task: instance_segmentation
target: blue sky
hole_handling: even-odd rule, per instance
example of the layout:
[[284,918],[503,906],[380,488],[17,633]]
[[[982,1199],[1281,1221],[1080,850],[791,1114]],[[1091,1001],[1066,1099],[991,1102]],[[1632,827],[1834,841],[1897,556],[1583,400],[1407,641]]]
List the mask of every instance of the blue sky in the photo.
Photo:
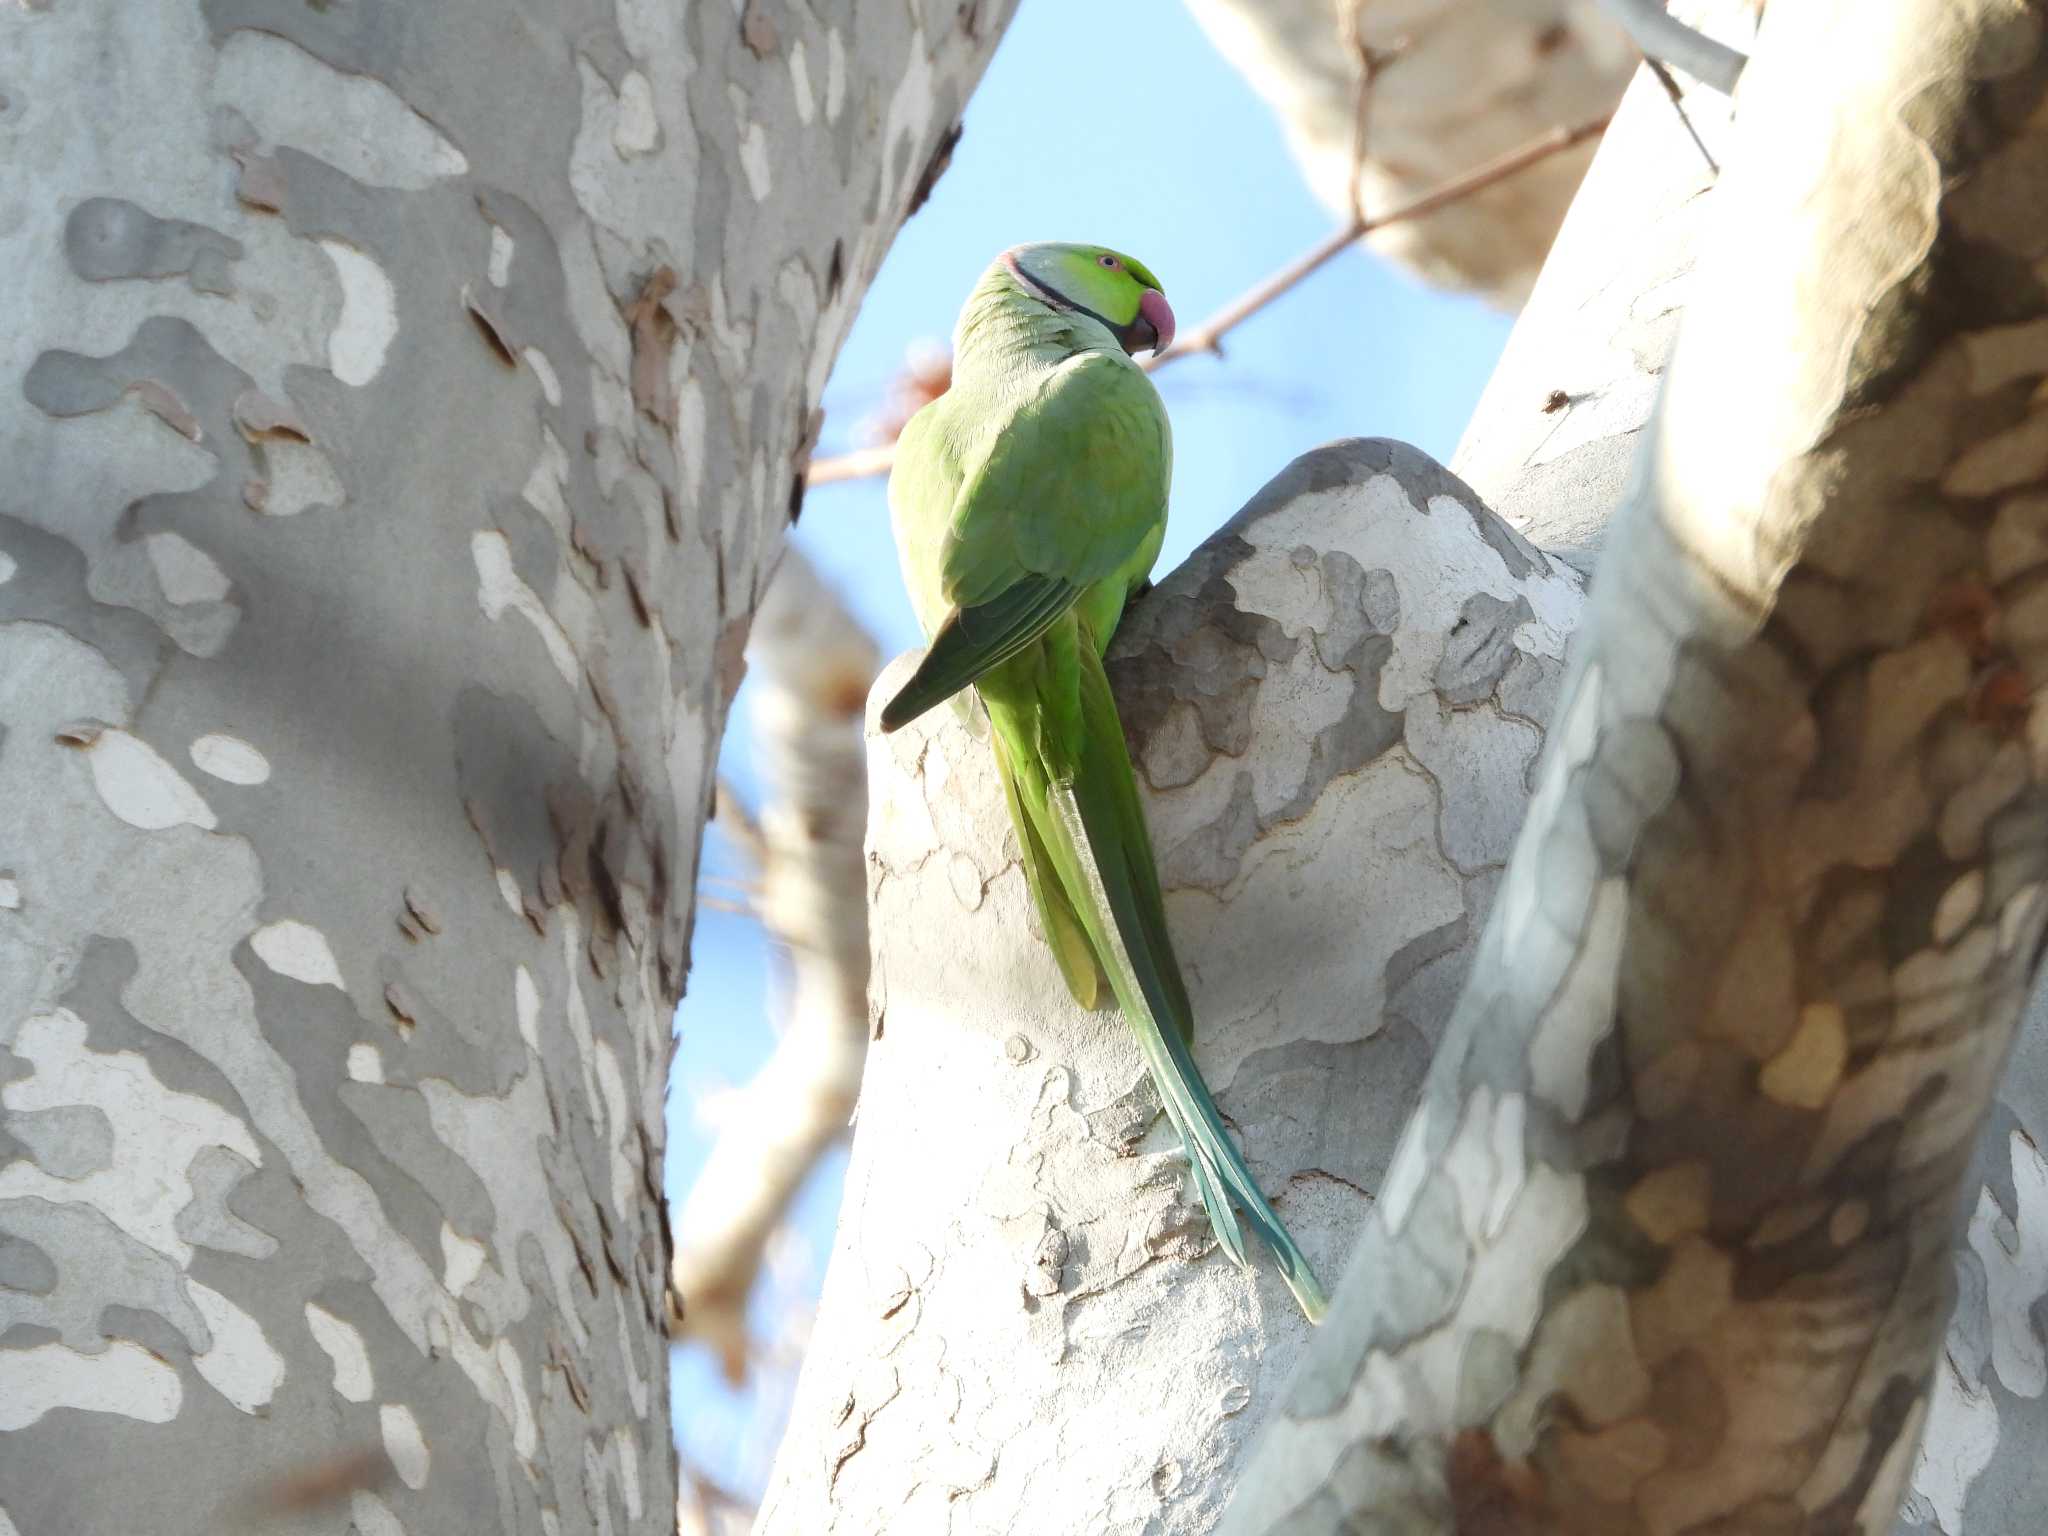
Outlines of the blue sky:
[[[1122,5],[1085,0],[1026,0],[966,112],[964,136],[931,199],[900,233],[862,308],[826,390],[822,455],[860,446],[860,424],[881,402],[911,342],[946,340],[959,305],[988,260],[1023,240],[1064,239],[1112,245],[1141,259],[1160,277],[1184,331],[1327,234],[1335,219],[1308,195],[1272,116],[1177,4]],[[1394,436],[1447,459],[1506,339],[1510,319],[1473,300],[1433,291],[1363,251],[1351,250],[1230,336],[1223,359],[1192,358],[1157,376],[1175,427],[1175,483],[1162,570],[1173,566],[1297,454],[1338,436]],[[673,1200],[684,1194],[710,1146],[690,1107],[705,1085],[747,1080],[772,1048],[772,955],[750,919],[700,908],[669,1118],[667,1181]],[[808,496],[795,538],[892,654],[919,642],[896,569],[882,481],[822,485]],[[779,1430],[781,1391],[756,1386],[733,1393],[701,1351],[679,1350],[673,1363],[673,1421],[687,1461],[750,1497],[762,1487]],[[755,1315],[766,1328],[796,1299],[815,1296],[831,1243],[844,1154],[822,1166],[803,1193],[767,1295],[756,1295]],[[1070,33],[1085,28],[1092,58],[1130,60],[1120,91],[1071,92]],[[720,766],[751,800],[757,791],[750,749],[750,689],[740,689]],[[741,872],[715,832],[703,861],[707,883]]]

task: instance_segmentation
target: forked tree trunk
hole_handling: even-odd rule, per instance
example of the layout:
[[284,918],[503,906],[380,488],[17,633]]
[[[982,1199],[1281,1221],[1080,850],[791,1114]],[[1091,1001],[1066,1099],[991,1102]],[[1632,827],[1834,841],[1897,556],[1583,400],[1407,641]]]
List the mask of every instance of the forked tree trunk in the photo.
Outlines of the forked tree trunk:
[[[1768,11],[1665,391],[1628,504],[1608,544],[1529,816],[1469,986],[1337,1303],[1223,1526],[1228,1532],[1886,1532],[1910,1489],[1906,1525],[1993,1536],[2038,1529],[2040,1337],[2027,1311],[2045,1287],[2038,1228],[2048,1215],[2034,1041],[2002,1108],[1993,1095],[2041,953],[2044,878],[2040,689],[2048,679],[2042,607],[2048,292],[2033,269],[2048,252],[2048,61],[2041,5],[2012,0],[1815,1]],[[1967,1221],[1964,1278],[1985,1292],[1947,1322],[1956,1225]]]
[[80,2],[0,10],[0,683],[0,1531],[271,1530],[580,1532],[672,1529],[660,1165],[671,1012],[685,973],[699,828],[749,615],[779,546],[831,358],[896,226],[926,189],[1010,7],[592,6]]
[[[1119,1533],[1209,1531],[1309,1331],[1262,1251],[1247,1275],[1217,1252],[1125,1022],[1075,1008],[1036,929],[986,738],[943,709],[891,738],[871,737],[870,893],[874,1026],[839,1234],[792,1421],[758,1528],[764,1533],[1051,1529]],[[1141,771],[1172,922],[1195,1005],[1200,1063],[1279,1211],[1328,1282],[1340,1273],[1457,988],[1510,844],[1580,601],[1580,579],[1518,539],[1433,462],[1399,444],[1361,440],[1306,454],[1131,611],[1110,666]],[[906,675],[900,660],[873,695]]]

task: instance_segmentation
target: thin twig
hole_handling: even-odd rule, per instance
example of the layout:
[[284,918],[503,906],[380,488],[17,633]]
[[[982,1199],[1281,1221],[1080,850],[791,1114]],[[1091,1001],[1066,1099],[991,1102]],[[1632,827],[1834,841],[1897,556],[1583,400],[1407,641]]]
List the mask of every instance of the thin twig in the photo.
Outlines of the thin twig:
[[1724,94],[1732,94],[1748,58],[1744,54],[1702,34],[1666,12],[1664,0],[1602,0],[1606,8],[1646,57],[1673,66]]
[[[1220,353],[1222,337],[1296,286],[1363,236],[1392,225],[1420,218],[1491,187],[1601,134],[1612,116],[1607,114],[1572,126],[1560,126],[1378,217],[1354,220],[1214,314],[1162,354],[1149,356],[1139,365],[1149,372],[1198,353]],[[814,461],[809,470],[810,485],[886,474],[894,461],[892,444]]]
[[1218,353],[1223,336],[1297,285],[1363,236],[1391,225],[1419,218],[1488,188],[1603,132],[1611,115],[1604,116],[1570,127],[1559,127],[1376,218],[1354,221],[1231,302],[1159,356],[1149,357],[1142,365],[1150,371],[1199,352]]

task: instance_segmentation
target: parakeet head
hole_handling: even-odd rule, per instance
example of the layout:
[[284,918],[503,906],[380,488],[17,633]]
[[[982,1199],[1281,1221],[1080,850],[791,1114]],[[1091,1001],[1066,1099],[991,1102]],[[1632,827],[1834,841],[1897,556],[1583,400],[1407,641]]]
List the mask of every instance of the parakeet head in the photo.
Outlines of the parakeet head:
[[1109,330],[1128,354],[1147,348],[1157,355],[1171,345],[1175,328],[1174,316],[1157,279],[1140,263],[1122,253],[1092,245],[1045,242],[1015,246],[999,258],[1030,295],[1054,308],[1088,315]]

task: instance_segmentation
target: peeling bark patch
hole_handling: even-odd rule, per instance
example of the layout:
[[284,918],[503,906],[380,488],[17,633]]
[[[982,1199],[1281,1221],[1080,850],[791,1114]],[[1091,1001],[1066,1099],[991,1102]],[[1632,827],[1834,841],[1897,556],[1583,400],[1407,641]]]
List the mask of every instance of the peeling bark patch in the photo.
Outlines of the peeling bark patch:
[[311,442],[310,431],[293,406],[274,400],[259,389],[251,388],[238,395],[232,407],[233,420],[246,441],[253,442],[275,440],[302,443]]
[[259,212],[276,214],[282,211],[287,193],[287,181],[283,168],[274,156],[264,155],[246,147],[238,147],[230,151],[238,166],[236,197],[242,204]]
[[365,1341],[358,1329],[310,1300],[304,1306],[305,1321],[315,1342],[330,1359],[333,1371],[332,1384],[334,1392],[348,1401],[360,1403],[369,1401],[374,1391],[374,1375]]
[[463,297],[463,307],[472,324],[499,363],[509,370],[518,367],[518,355],[512,343],[508,341],[498,321],[489,314],[481,301],[472,293],[466,290]]
[[337,240],[323,239],[318,242],[334,267],[342,292],[342,312],[328,340],[329,365],[334,375],[344,383],[356,387],[367,385],[381,370],[398,328],[395,288],[377,261],[356,247]]
[[1518,594],[1511,603],[1481,591],[1470,596],[1446,641],[1434,682],[1447,703],[1455,706],[1474,703],[1492,694],[1511,664],[1523,654],[1514,644],[1515,629],[1536,617],[1526,598]]
[[233,292],[229,266],[243,255],[242,243],[200,224],[158,218],[124,199],[100,197],[81,202],[66,219],[65,253],[75,274],[89,282],[187,277],[194,291],[222,296]]
[[128,391],[145,409],[183,437],[194,442],[201,441],[204,434],[198,419],[173,390],[155,379],[140,379],[130,385]]
[[678,422],[678,406],[671,379],[670,359],[677,337],[677,326],[665,303],[677,285],[677,275],[669,265],[657,267],[646,279],[636,297],[625,307],[624,318],[631,340],[631,391],[635,406],[656,424],[673,429]]
[[757,59],[766,59],[774,55],[780,47],[780,32],[762,0],[747,0],[740,22],[741,39]]
[[941,134],[925,164],[912,191],[904,216],[906,220],[918,212],[933,192],[939,179],[950,166],[952,154],[963,134],[963,123],[955,122]]

